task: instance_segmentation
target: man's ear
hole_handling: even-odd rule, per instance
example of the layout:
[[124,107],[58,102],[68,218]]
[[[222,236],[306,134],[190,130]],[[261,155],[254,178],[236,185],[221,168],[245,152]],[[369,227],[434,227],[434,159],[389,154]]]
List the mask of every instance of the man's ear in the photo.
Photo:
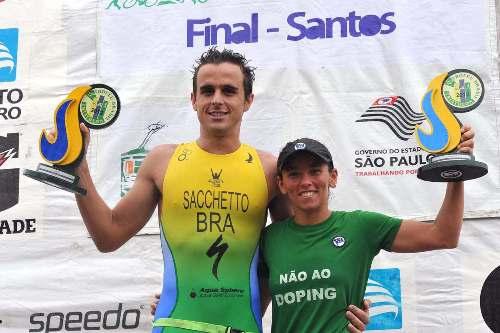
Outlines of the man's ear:
[[245,97],[244,108],[244,112],[245,112],[249,109],[253,102],[254,98],[254,94],[252,92],[246,99]]
[[196,96],[192,91],[191,96],[192,97],[190,97],[193,109],[193,110],[197,112],[196,100]]
[[338,175],[337,169],[334,168],[330,173],[329,181],[329,185],[331,188],[335,188],[337,183]]

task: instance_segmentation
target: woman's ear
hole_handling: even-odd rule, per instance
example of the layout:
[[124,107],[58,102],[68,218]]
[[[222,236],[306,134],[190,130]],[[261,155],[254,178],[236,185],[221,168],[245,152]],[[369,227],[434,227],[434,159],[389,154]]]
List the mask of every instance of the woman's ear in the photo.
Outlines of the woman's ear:
[[287,192],[285,187],[284,186],[282,177],[278,175],[277,177],[276,175],[276,179],[278,187],[281,193],[281,194],[286,195]]

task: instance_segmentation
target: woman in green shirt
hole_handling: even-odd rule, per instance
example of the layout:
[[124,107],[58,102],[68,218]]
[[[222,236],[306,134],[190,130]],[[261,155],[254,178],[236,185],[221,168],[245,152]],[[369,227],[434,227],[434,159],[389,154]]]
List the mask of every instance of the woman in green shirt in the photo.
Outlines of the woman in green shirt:
[[[328,206],[330,189],[336,187],[338,174],[333,165],[331,154],[323,144],[311,139],[298,139],[285,145],[278,158],[278,184],[281,192],[286,195],[293,208],[294,216],[278,223],[273,223],[264,230],[261,245],[263,261],[263,275],[268,277],[268,285],[272,301],[272,333],[292,332],[297,333],[352,332],[352,327],[344,314],[349,304],[361,305],[372,261],[381,249],[394,252],[418,252],[439,249],[456,248],[462,224],[464,195],[463,182],[448,182],[443,203],[434,223],[425,223],[412,220],[402,220],[376,213],[361,211],[346,212],[342,211],[331,211]],[[458,148],[461,152],[471,153],[474,145],[472,129],[467,126],[462,129],[461,142]]]

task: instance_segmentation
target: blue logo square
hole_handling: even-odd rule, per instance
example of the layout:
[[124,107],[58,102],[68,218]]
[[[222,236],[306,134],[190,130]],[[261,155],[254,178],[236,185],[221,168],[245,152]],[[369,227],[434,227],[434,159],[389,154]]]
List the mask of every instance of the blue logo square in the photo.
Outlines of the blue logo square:
[[18,41],[18,28],[11,28],[9,29],[0,29],[0,82],[11,82],[16,80],[17,63]]
[[396,268],[391,269],[375,269],[371,270],[369,276],[364,298],[370,299],[372,302],[370,309],[370,322],[366,330],[378,330],[401,329],[402,325],[401,289],[400,274],[400,270]]

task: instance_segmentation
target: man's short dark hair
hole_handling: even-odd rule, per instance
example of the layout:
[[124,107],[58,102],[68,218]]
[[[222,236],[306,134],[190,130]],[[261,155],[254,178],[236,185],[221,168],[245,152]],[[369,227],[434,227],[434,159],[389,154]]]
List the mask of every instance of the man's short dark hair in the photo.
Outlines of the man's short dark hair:
[[197,59],[193,68],[193,93],[196,94],[197,86],[197,78],[200,67],[207,64],[215,64],[217,65],[225,62],[234,64],[240,67],[244,77],[243,82],[245,98],[247,100],[252,92],[255,76],[254,72],[255,68],[248,65],[248,61],[243,54],[227,49],[220,51],[215,47],[211,47]]

